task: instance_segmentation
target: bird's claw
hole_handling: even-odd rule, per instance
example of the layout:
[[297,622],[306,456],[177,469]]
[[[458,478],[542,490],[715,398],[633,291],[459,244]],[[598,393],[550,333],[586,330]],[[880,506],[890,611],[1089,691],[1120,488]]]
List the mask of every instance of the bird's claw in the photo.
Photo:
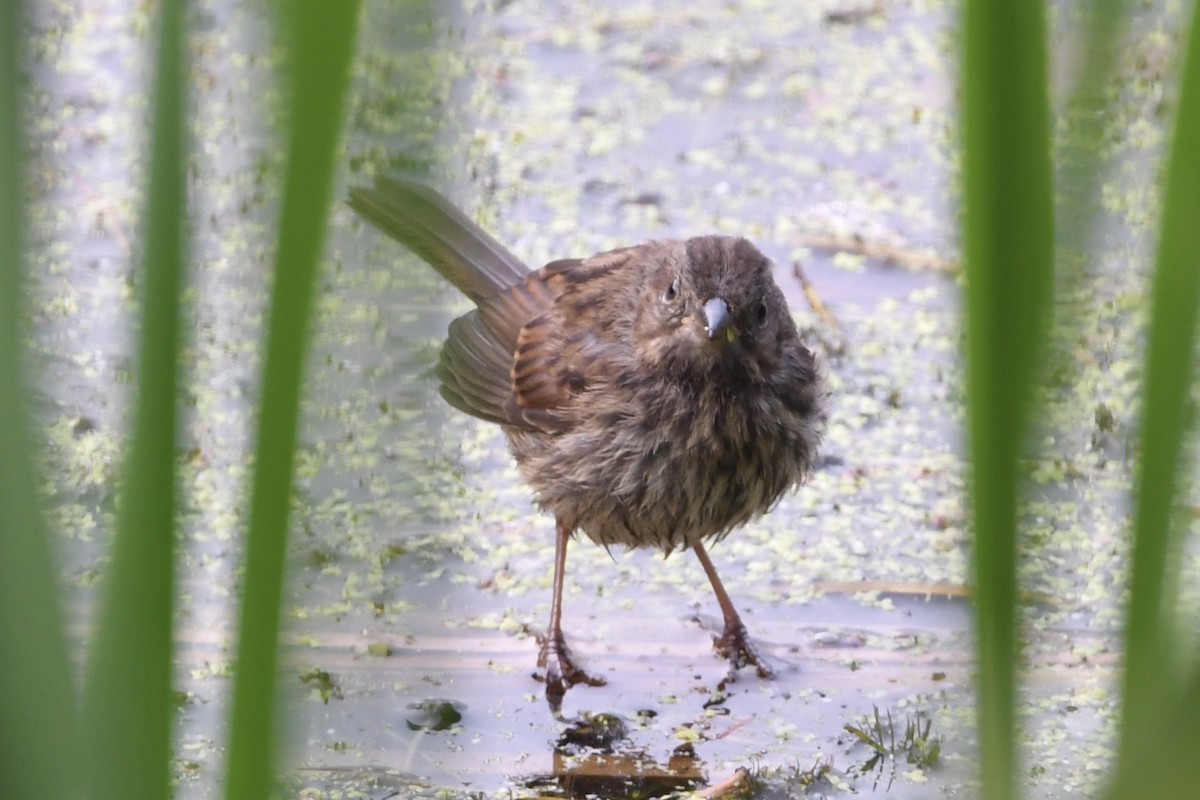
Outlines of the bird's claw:
[[542,639],[537,665],[540,672],[534,674],[535,679],[546,683],[546,695],[552,706],[557,709],[567,689],[581,683],[591,686],[601,686],[606,684],[604,677],[592,676],[574,663],[569,649],[561,637],[548,636]]
[[775,675],[774,669],[766,658],[753,644],[744,625],[739,622],[731,625],[727,624],[722,634],[714,637],[714,650],[730,662],[729,680],[734,680],[738,671],[744,666],[753,665],[759,678],[770,679]]

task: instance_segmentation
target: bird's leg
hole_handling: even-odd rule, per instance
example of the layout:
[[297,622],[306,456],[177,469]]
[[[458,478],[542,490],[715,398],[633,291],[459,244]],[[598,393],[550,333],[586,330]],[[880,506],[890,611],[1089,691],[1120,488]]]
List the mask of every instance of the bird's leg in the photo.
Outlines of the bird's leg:
[[771,678],[774,672],[765,657],[758,652],[751,642],[746,629],[730,599],[704,547],[698,541],[693,548],[703,567],[713,588],[724,618],[724,631],[719,637],[714,637],[714,647],[720,655],[731,661],[731,676],[743,666],[750,664],[755,666],[760,678]]
[[571,531],[560,520],[556,520],[557,533],[552,603],[549,628],[542,639],[537,665],[545,674],[534,676],[546,683],[546,695],[552,707],[557,708],[567,688],[579,683],[585,683],[592,686],[604,685],[605,679],[598,677],[592,677],[574,664],[563,635],[561,624],[562,599],[565,577],[566,553]]

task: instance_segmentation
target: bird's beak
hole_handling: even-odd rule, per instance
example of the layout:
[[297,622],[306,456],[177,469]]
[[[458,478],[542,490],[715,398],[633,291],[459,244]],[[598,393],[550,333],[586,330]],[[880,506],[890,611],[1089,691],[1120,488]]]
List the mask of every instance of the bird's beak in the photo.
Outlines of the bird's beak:
[[706,332],[710,341],[716,341],[723,339],[732,342],[737,336],[737,331],[733,324],[733,317],[727,304],[721,297],[714,297],[705,303],[703,310]]

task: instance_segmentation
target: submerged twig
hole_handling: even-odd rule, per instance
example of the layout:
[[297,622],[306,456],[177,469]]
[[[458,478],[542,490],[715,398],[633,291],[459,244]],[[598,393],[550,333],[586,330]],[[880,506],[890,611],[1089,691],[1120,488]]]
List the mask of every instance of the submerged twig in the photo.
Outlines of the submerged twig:
[[808,277],[800,261],[796,259],[793,263],[793,271],[795,276],[800,283],[810,307],[813,311],[830,330],[835,332],[839,331],[839,326],[837,321],[824,303],[816,289]]
[[841,251],[860,255],[887,264],[892,264],[916,271],[931,271],[956,274],[961,270],[958,261],[943,258],[928,252],[867,241],[861,235],[840,236],[823,234],[803,233],[795,237],[801,246],[824,250]]
[[718,783],[703,787],[694,792],[695,797],[707,800],[726,800],[733,798],[747,796],[752,793],[753,783],[753,778],[748,770],[743,767],[739,767],[732,776]]

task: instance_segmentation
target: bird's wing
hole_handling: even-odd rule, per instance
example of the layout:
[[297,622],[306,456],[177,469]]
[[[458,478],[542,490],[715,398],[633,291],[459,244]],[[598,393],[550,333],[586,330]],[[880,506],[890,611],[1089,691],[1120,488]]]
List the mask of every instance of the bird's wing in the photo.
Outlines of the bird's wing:
[[627,262],[633,251],[624,248],[588,258],[556,261],[529,275],[519,284],[486,299],[479,308],[452,322],[438,369],[443,397],[452,405],[469,414],[513,428],[553,433],[570,429],[576,421],[576,399],[586,391],[601,386],[607,379],[614,354],[627,348],[619,342],[620,336],[596,322],[613,319],[612,282],[599,280]]
[[533,430],[547,430],[547,421],[527,417],[520,412],[514,397],[511,374],[521,330],[528,321],[539,317],[553,305],[554,298],[548,287],[538,279],[536,273],[528,275],[523,282],[489,298],[476,309],[453,321],[438,366],[442,395],[451,405],[474,416],[503,425]]
[[615,317],[610,312],[612,283],[600,279],[626,263],[632,250],[624,249],[600,254],[584,260],[573,259],[553,262],[537,272],[532,279],[545,287],[553,298],[552,304],[539,315],[530,319],[519,331],[511,369],[511,394],[516,406],[527,416],[536,413],[569,423],[569,412],[580,395],[603,384],[608,378],[613,357],[627,349],[620,341],[622,334],[607,324]]
[[475,302],[479,308],[452,322],[438,367],[442,395],[451,405],[476,417],[512,427],[550,432],[570,427],[570,416],[565,412],[575,394],[594,382],[597,345],[586,324],[559,303],[565,294],[576,299],[571,302],[590,302],[580,288],[624,259],[619,250],[589,258],[557,261],[531,274],[520,260],[436,191],[409,179],[380,177],[373,188],[351,188],[349,203],[357,212],[416,253]]

